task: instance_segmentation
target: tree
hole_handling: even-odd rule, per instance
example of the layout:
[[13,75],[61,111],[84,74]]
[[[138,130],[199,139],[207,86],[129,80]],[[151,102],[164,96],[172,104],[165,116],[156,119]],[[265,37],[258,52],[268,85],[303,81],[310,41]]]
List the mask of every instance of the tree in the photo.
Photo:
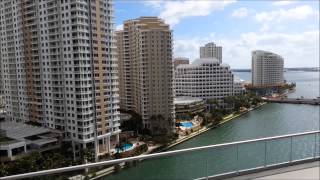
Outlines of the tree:
[[203,116],[203,125],[207,125],[208,123],[212,122],[212,114],[208,112],[206,113],[204,113]]
[[219,105],[219,101],[216,99],[211,98],[213,99],[208,99],[207,102],[208,106],[209,104],[210,109],[217,108]]
[[151,125],[151,130],[152,134],[159,135],[163,134],[162,135],[170,133],[170,129],[174,126],[173,122],[171,118],[166,119],[161,115],[154,115],[150,117]]
[[117,154],[119,151],[119,149],[122,153],[125,149],[124,148],[124,143],[122,142],[118,142],[120,143],[116,144],[115,148],[117,149]]
[[210,112],[214,120],[214,122],[213,120],[214,124],[219,124],[223,119],[223,110],[221,109],[215,109]]
[[141,115],[138,114],[133,111],[127,111],[121,110],[121,111],[131,115],[131,118],[129,120],[125,121],[124,120],[121,124],[121,127],[119,127],[123,130],[128,131],[136,131],[141,132],[143,129],[142,119]]
[[80,149],[79,156],[81,163],[81,164],[89,162],[94,162],[95,160],[95,156],[94,149],[90,148],[85,148],[87,149]]
[[5,164],[1,163],[0,166],[0,177],[6,176],[10,174],[9,173],[7,169],[7,166]]

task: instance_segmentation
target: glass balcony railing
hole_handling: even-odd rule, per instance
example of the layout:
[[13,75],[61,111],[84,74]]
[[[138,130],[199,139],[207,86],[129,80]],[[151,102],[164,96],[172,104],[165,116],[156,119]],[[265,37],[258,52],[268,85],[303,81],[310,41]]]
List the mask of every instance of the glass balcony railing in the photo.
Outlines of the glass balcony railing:
[[[104,161],[75,166],[28,173],[2,177],[0,179],[36,178],[45,177],[46,179],[67,178],[72,176],[81,179],[95,178],[103,180],[125,179],[203,179],[228,176],[229,177],[241,175],[243,173],[254,172],[300,163],[311,161],[315,161],[320,159],[320,131],[313,131],[301,133],[271,137],[221,144],[205,146],[164,152],[127,158]],[[108,175],[108,172],[116,171]]]

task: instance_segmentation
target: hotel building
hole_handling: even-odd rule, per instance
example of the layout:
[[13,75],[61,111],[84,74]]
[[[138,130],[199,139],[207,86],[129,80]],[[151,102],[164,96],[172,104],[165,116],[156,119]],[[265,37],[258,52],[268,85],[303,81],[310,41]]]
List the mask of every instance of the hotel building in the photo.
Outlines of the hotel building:
[[177,97],[182,96],[186,96],[197,97],[201,98],[205,100],[214,99],[218,100],[220,106],[225,107],[223,100],[226,97],[233,95],[233,75],[231,71],[229,66],[225,64],[221,64],[218,59],[205,58],[201,58],[195,60],[192,64],[186,65],[179,65],[175,71],[175,78],[174,82],[175,92]]
[[39,123],[44,127],[55,129],[62,131],[65,140],[70,140],[83,148],[95,146],[102,144],[95,154],[110,152],[110,139],[117,142],[119,131],[119,104],[117,66],[115,47],[112,0],[44,0],[0,0],[0,21],[1,55],[5,102],[5,108],[9,121],[20,122],[34,121]]
[[284,67],[284,61],[282,57],[281,56],[271,52],[261,50],[257,50],[252,52],[252,85],[255,87],[267,87],[281,85],[284,83],[284,77],[283,73]]

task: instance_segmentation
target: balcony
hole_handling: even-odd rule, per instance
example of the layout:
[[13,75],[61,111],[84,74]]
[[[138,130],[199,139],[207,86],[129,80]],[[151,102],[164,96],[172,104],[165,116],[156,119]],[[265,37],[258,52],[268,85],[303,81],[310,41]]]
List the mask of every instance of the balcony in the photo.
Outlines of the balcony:
[[312,131],[308,132],[278,136],[249,140],[213,145],[177,150],[145,155],[99,162],[48,170],[10,176],[0,178],[1,179],[17,179],[37,177],[46,175],[61,174],[65,176],[74,171],[86,173],[84,169],[109,166],[133,162],[139,163],[137,167],[131,167],[111,176],[106,176],[105,179],[134,179],[213,179],[238,178],[244,175],[272,170],[278,171],[282,168],[289,167],[293,165],[302,165],[310,162],[316,164],[312,166],[308,166],[303,170],[294,170],[302,177],[307,177],[316,172],[319,166],[320,152],[320,131]]

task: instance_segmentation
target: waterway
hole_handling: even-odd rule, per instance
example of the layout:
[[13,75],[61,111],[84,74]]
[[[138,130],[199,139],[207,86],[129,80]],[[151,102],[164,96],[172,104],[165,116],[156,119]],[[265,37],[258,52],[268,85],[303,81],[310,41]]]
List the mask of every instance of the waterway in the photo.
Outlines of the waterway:
[[[176,146],[169,150],[173,150],[215,144],[280,135],[316,130],[320,130],[319,119],[319,106],[283,104],[272,104],[271,103],[263,106],[221,126],[221,127],[208,131],[190,140]],[[238,168],[252,168],[263,165],[264,161],[264,144],[259,143],[255,143],[239,147],[239,161],[236,161],[236,152],[235,147],[211,150],[207,150],[195,153],[189,153],[175,156],[144,161],[131,168],[125,169],[116,174],[110,175],[103,178],[104,180],[121,179],[192,179],[206,176],[207,174],[212,175],[232,171]],[[319,96],[319,72],[285,72],[286,81],[292,82],[296,82],[297,86],[296,91],[288,96],[292,97],[302,96],[314,98]],[[267,163],[270,164],[289,160],[290,156],[290,142],[288,138],[279,142],[269,142],[267,150]],[[315,152],[319,154],[319,144],[315,145],[314,137],[294,138],[293,149],[293,159],[298,159],[308,157]],[[245,80],[250,80],[250,73],[236,73],[236,75]],[[316,136],[318,144],[320,138]]]
[[[295,82],[297,86],[296,85],[296,90],[295,92],[288,95],[288,97],[300,97],[302,96],[306,98],[312,98],[319,97],[319,72],[313,72],[293,71],[288,71],[284,73],[284,77],[287,82]],[[234,74],[242,79],[246,81],[251,82],[251,73],[249,72],[235,72]]]

